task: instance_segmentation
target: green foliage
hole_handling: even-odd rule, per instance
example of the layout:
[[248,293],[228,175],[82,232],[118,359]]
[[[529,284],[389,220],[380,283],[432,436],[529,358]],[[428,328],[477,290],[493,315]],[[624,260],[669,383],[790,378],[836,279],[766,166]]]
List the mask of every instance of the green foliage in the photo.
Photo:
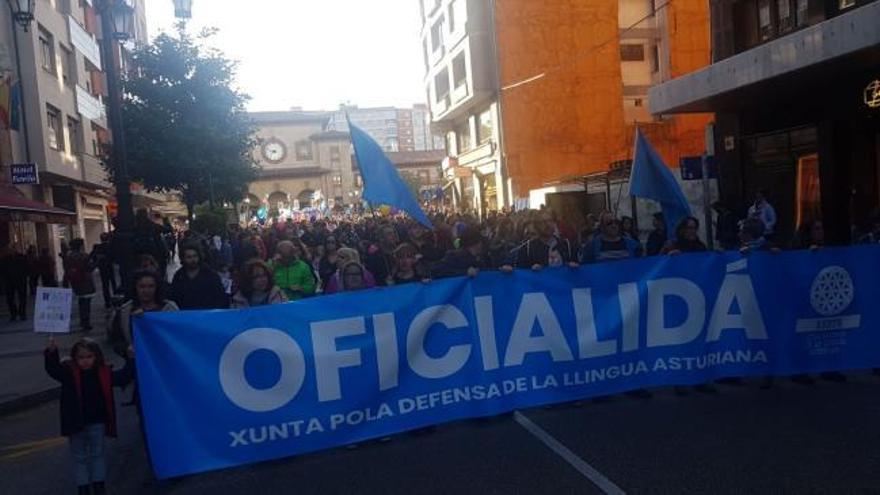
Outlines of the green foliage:
[[400,171],[400,175],[402,179],[406,184],[408,188],[418,202],[421,203],[420,191],[421,181],[419,177],[415,174],[411,172],[405,171]]
[[190,227],[196,232],[204,234],[214,234],[226,231],[227,226],[229,223],[229,212],[223,208],[210,208],[209,206],[195,207],[195,219],[191,222]]
[[[249,97],[234,88],[236,64],[224,57],[223,53],[205,44],[217,30],[205,30],[193,37],[179,25],[175,36],[162,33],[150,44],[139,48],[133,53],[132,65],[133,69],[123,82],[123,113],[129,173],[132,180],[141,181],[149,191],[180,191],[191,213],[194,205],[213,199],[217,202],[238,202],[247,192],[248,184],[255,179],[259,169],[251,154],[257,142],[254,136],[255,130],[244,108]],[[113,165],[109,162],[106,170],[113,176]]]

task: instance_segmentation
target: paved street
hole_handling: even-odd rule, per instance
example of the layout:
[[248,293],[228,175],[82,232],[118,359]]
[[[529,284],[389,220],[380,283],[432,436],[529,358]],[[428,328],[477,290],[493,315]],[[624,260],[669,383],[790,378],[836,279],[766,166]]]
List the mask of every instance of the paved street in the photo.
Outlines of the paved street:
[[[878,493],[880,484],[880,378],[861,372],[843,384],[820,382],[810,388],[781,381],[773,390],[760,390],[754,383],[747,386],[721,386],[718,396],[701,395],[675,396],[670,389],[657,391],[653,400],[619,397],[605,403],[532,410],[489,421],[467,421],[440,426],[433,433],[399,435],[388,443],[363,445],[357,450],[342,449],[184,478],[158,486],[151,485],[132,407],[120,407],[121,438],[110,442],[110,484],[115,493],[213,494],[300,493],[614,493],[615,486],[628,493]],[[0,430],[0,493],[53,494],[73,492],[66,442],[59,438],[55,402],[3,418]]]

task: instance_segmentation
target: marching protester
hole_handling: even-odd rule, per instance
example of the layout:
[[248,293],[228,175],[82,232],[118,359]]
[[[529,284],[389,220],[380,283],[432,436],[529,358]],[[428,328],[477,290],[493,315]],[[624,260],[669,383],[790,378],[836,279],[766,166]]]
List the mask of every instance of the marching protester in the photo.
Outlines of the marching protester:
[[660,254],[667,242],[667,236],[665,218],[662,212],[653,213],[653,229],[649,235],[646,243],[645,250],[647,256],[654,256]]
[[764,236],[767,231],[765,226],[761,220],[757,218],[749,218],[743,221],[739,234],[740,240],[740,252],[745,253],[752,251],[762,251],[779,250]]
[[8,307],[10,314],[10,322],[14,322],[18,319],[22,321],[27,321],[28,288],[27,259],[25,255],[12,249],[7,245],[0,254],[0,268],[2,268],[2,274]]
[[70,361],[61,362],[57,345],[52,337],[44,352],[45,372],[61,384],[60,417],[62,435],[68,437],[71,453],[73,457],[75,482],[79,494],[104,494],[107,470],[104,448],[104,436],[116,437],[117,423],[113,387],[121,387],[131,382],[133,375],[133,352],[129,349],[125,366],[116,372],[106,363],[100,345],[91,339],[83,339],[75,343],[70,352]]
[[339,246],[335,236],[330,235],[326,237],[323,249],[323,252],[318,263],[318,271],[321,281],[322,288],[326,288],[329,284],[332,277],[336,272],[338,268],[337,264],[338,258],[337,253]]
[[113,261],[110,242],[110,233],[102,233],[100,237],[101,242],[95,245],[90,256],[90,263],[94,266],[98,268],[101,280],[102,288],[102,292],[105,308],[110,308],[111,304],[111,296],[118,291],[113,265]]
[[121,306],[119,316],[119,323],[122,336],[128,344],[133,344],[131,317],[148,312],[161,312],[178,311],[180,307],[166,296],[167,285],[155,270],[138,270],[132,276],[135,297]]
[[689,216],[682,219],[677,225],[675,235],[675,239],[668,241],[662,250],[663,254],[677,255],[677,254],[693,252],[703,252],[707,250],[706,245],[700,240],[698,235],[700,222],[694,217]]
[[402,243],[394,252],[394,260],[392,270],[386,279],[385,286],[398,285],[427,280],[429,276],[423,264],[419,262],[418,251],[412,244],[406,243]]
[[239,291],[232,297],[232,308],[236,309],[284,303],[288,300],[285,294],[275,283],[272,270],[266,262],[258,259],[253,259],[244,265]]
[[374,276],[379,284],[386,285],[388,280],[392,277],[392,272],[394,265],[395,250],[397,249],[399,242],[399,237],[394,227],[389,225],[385,225],[377,231],[378,242],[369,247],[366,254],[365,265]]
[[39,271],[39,259],[36,246],[29,245],[25,254],[26,258],[26,266],[28,281],[29,294],[32,296],[36,295],[40,272]]
[[362,264],[357,261],[348,261],[343,263],[338,273],[338,281],[336,285],[338,292],[350,292],[374,287],[375,285],[371,278],[372,277]]
[[637,241],[621,233],[620,223],[614,216],[613,212],[605,211],[599,217],[599,232],[588,241],[581,249],[581,263],[592,263],[634,258],[639,257],[639,245]]
[[136,212],[134,234],[132,238],[132,249],[135,256],[146,254],[151,255],[158,263],[160,267],[160,271],[164,272],[167,265],[168,251],[162,236],[162,227],[153,222],[149,217],[146,210],[141,209]]
[[473,227],[464,232],[460,239],[461,248],[447,252],[443,259],[435,266],[432,272],[434,278],[443,278],[467,275],[474,278],[480,271],[490,267],[484,257],[484,239]]
[[775,232],[775,228],[777,221],[777,217],[775,209],[767,200],[768,192],[766,189],[759,189],[755,196],[755,201],[749,209],[747,218],[760,220],[764,228],[763,236],[768,238],[773,236]]
[[799,227],[791,246],[795,249],[809,249],[814,250],[822,248],[825,242],[825,238],[824,225],[821,220],[810,220],[805,222]]
[[556,233],[555,224],[550,213],[545,211],[539,214],[532,222],[533,236],[519,248],[516,264],[517,268],[530,268],[534,270],[539,270],[545,267],[556,267],[576,263],[576,255],[568,239],[560,238]]
[[64,278],[64,285],[71,287],[78,301],[81,328],[86,333],[92,330],[91,321],[91,303],[96,293],[93,277],[93,269],[88,255],[84,253],[84,241],[80,237],[70,241],[70,252],[63,258]]
[[201,250],[196,245],[185,245],[180,248],[182,266],[174,275],[171,286],[170,298],[183,310],[198,309],[222,309],[228,307],[228,299],[225,293],[220,277],[204,264],[202,260]]
[[316,282],[314,274],[309,264],[303,258],[305,253],[301,244],[286,240],[278,243],[276,258],[271,265],[274,281],[283,291],[288,300],[295,301],[314,295],[316,288]]
[[48,248],[41,248],[37,268],[40,279],[40,284],[45,287],[57,287],[56,264],[54,258],[50,254]]
[[372,273],[367,270],[361,262],[359,252],[355,249],[346,247],[337,250],[337,270],[330,278],[327,285],[324,290],[324,294],[332,294],[338,292],[344,291],[342,283],[344,276],[344,268],[351,263],[355,263],[359,268],[361,276],[363,280],[363,287],[357,288],[372,288],[376,286],[375,278]]

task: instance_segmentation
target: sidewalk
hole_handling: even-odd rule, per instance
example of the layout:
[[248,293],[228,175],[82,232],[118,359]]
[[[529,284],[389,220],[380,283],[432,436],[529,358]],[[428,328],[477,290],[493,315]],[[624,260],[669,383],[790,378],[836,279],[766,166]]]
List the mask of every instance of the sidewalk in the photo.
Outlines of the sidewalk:
[[[27,321],[9,322],[9,315],[4,294],[0,299],[0,416],[45,402],[53,400],[58,396],[59,384],[44,372],[43,351],[48,340],[48,335],[33,333],[33,297],[29,296]],[[115,355],[106,345],[106,332],[112,312],[105,309],[100,289],[100,280],[96,270],[96,286],[99,290],[92,300],[91,322],[93,329],[87,335],[79,331],[78,306],[74,298],[71,320],[71,334],[59,334],[55,336],[62,359],[67,355],[73,343],[83,337],[89,337],[101,344],[108,360],[116,366],[122,365],[122,359]],[[173,274],[180,265],[175,262],[169,265],[169,273]]]

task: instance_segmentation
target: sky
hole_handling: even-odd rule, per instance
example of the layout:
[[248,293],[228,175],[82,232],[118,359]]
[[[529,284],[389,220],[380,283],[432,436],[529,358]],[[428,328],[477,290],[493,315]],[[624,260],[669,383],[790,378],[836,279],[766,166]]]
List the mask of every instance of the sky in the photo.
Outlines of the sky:
[[[194,0],[192,17],[187,28],[194,32],[204,27],[216,27],[220,30],[211,43],[224,52],[228,58],[239,61],[238,82],[240,89],[252,97],[249,106],[250,111],[285,110],[297,106],[309,110],[334,110],[343,102],[363,106],[393,106],[404,107],[424,102],[423,67],[419,34],[420,26],[419,8],[417,0]],[[151,38],[163,30],[171,31],[175,21],[172,0],[146,0],[147,23]]]

